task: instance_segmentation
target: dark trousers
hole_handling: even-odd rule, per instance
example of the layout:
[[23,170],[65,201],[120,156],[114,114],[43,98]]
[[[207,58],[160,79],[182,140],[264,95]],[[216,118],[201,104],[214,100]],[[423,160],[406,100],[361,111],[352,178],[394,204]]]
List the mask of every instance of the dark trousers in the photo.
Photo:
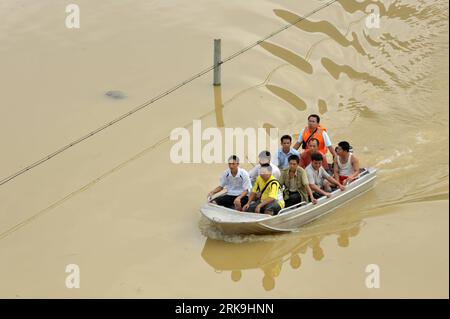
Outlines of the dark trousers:
[[[239,196],[225,195],[224,195],[215,199],[215,201],[217,204],[218,205],[234,209],[234,203],[235,199]],[[241,207],[243,207],[248,201],[248,196],[244,196],[246,197],[241,198]]]
[[289,207],[299,203],[302,202],[302,198],[299,192],[290,192],[289,190],[289,195],[288,199],[285,200],[285,207]]
[[317,192],[313,192],[313,197],[316,199],[318,199],[324,196],[324,195],[321,194]]
[[[271,203],[267,205],[265,205],[262,209],[261,207],[260,213],[263,213],[273,215],[277,215],[281,208],[277,200],[276,200]],[[260,204],[261,202],[262,201],[258,200],[257,201],[250,204],[249,207],[248,212],[255,212],[256,208],[256,206]]]

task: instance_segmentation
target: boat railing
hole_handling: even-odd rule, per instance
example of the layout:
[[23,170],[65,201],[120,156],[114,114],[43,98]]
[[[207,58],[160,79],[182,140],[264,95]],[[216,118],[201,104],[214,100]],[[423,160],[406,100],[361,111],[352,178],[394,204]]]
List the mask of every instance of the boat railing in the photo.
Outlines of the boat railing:
[[[300,207],[304,206],[308,204],[308,202],[303,201],[299,203],[285,208],[281,210],[280,211],[277,215],[279,215],[287,213],[287,212]],[[356,179],[357,180],[364,176],[369,174],[370,172],[369,170],[365,168],[361,168],[360,171],[360,173]],[[332,192],[332,197],[334,197],[333,195],[335,195],[339,193],[339,188],[335,188]],[[323,196],[319,199],[321,199],[325,198],[325,196]]]
[[284,213],[290,210],[291,210],[307,205],[308,203],[304,201],[301,202],[296,204],[285,208],[281,210],[280,211],[278,214],[279,215]]
[[365,168],[361,168],[360,170],[360,174],[358,175],[358,179],[359,178],[368,174],[369,174],[369,170]]

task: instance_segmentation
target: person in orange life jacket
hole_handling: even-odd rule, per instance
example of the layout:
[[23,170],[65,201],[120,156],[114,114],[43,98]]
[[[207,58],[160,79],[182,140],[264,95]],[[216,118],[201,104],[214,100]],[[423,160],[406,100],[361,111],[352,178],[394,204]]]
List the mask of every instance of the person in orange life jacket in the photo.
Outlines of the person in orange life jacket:
[[334,160],[334,175],[335,179],[340,181],[344,185],[351,182],[356,179],[359,174],[359,161],[350,151],[350,144],[345,141],[341,141],[336,148],[337,154],[336,158]]
[[324,196],[331,197],[332,186],[337,186],[341,191],[345,191],[345,187],[338,181],[328,174],[322,166],[323,156],[319,153],[315,153],[311,155],[312,162],[305,169],[309,182],[309,186],[314,193],[312,194],[317,198]]
[[320,153],[318,150],[319,141],[315,138],[311,138],[309,141],[308,145],[308,149],[303,152],[300,157],[300,166],[305,169],[311,162],[311,155],[315,153],[319,153],[323,156],[322,167],[326,170],[328,171],[329,167],[328,163],[324,154]]
[[246,170],[239,168],[239,158],[235,155],[229,156],[228,163],[229,169],[225,170],[220,179],[220,185],[210,192],[208,194],[208,201],[215,194],[221,191],[225,188],[227,188],[227,193],[215,199],[213,202],[220,206],[223,206],[241,211],[243,206],[248,202],[248,195],[251,189],[251,183],[249,175]]
[[301,131],[299,135],[298,140],[294,146],[294,149],[298,150],[301,145],[303,149],[308,149],[308,143],[311,138],[316,138],[319,142],[318,151],[325,155],[328,149],[333,156],[333,158],[336,157],[336,153],[333,147],[327,132],[325,128],[320,125],[320,117],[315,114],[311,114],[308,118],[308,126]]

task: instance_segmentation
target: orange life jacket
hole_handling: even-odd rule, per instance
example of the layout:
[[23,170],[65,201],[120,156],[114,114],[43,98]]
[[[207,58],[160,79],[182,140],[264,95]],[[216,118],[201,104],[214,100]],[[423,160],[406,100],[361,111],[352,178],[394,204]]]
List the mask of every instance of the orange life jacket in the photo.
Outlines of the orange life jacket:
[[[317,129],[313,135],[312,134],[311,138],[315,138],[319,141],[318,150],[320,152],[325,155],[327,151],[327,147],[325,145],[324,137],[323,136],[323,132],[326,132],[326,128],[323,127],[319,125]],[[308,150],[308,139],[309,139],[312,132],[310,131],[309,126],[305,127],[302,136],[302,141],[306,143],[306,147],[305,150]]]

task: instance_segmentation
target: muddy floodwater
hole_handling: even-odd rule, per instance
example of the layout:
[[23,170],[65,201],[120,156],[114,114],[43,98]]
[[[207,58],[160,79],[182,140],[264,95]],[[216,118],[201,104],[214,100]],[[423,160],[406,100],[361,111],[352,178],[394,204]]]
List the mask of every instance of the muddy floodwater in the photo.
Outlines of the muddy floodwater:
[[[449,126],[448,39],[448,2],[443,0],[421,0],[373,1],[339,0],[222,65],[222,86],[213,88],[210,72],[56,156],[0,185],[0,298],[108,298],[326,298],[333,297],[390,298],[449,298],[448,141]],[[0,179],[6,178],[101,126],[117,118],[212,65],[214,38],[221,38],[223,59],[324,5],[326,1],[256,0],[243,1],[79,0],[80,28],[67,28],[65,0],[1,0],[0,13]],[[372,190],[292,234],[261,236],[225,236],[212,227],[198,212],[209,191],[216,187],[226,164],[177,164],[172,161],[170,133],[175,127],[192,130],[193,120],[200,120],[202,127],[255,128],[276,128],[297,137],[312,112],[320,115],[333,143],[349,140],[362,165],[377,168],[377,182]],[[80,288],[67,289],[67,265],[78,266]],[[379,273],[379,288],[368,288],[367,277],[375,265]],[[371,9],[379,20],[368,19]],[[248,170],[251,163],[241,163]]]

